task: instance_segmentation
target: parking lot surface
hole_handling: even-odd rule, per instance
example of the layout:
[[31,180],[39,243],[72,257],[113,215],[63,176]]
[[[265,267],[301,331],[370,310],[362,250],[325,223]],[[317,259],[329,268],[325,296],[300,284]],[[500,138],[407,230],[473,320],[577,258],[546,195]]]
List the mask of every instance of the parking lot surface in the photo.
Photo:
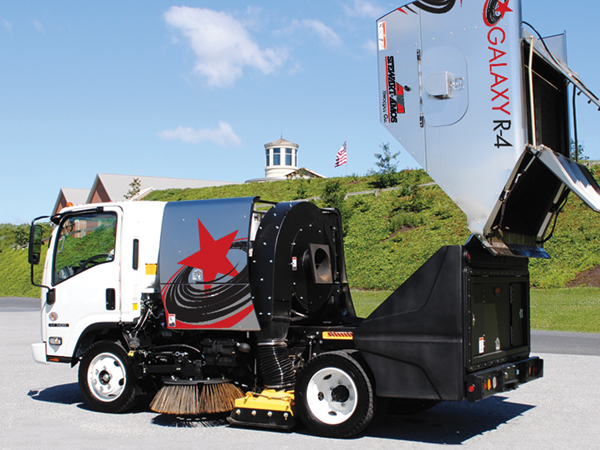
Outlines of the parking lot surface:
[[[201,418],[189,420],[156,414],[143,407],[132,413],[117,415],[97,413],[86,408],[77,385],[77,369],[64,364],[42,365],[32,360],[30,344],[39,341],[39,314],[36,300],[0,299],[0,338],[3,348],[0,370],[0,394],[3,422],[0,428],[0,449],[59,449],[68,447],[82,449],[129,449],[134,448],[163,449],[294,449],[298,448],[357,449],[401,448],[406,449],[460,448],[465,449],[529,448],[560,449],[568,448],[591,449],[600,447],[600,428],[597,423],[600,412],[600,357],[595,353],[598,349],[598,336],[564,335],[568,339],[582,338],[589,343],[587,350],[568,354],[569,344],[558,344],[561,335],[556,333],[534,339],[533,353],[545,358],[545,377],[506,394],[496,396],[477,403],[442,403],[428,411],[410,416],[389,414],[359,437],[351,440],[333,440],[313,436],[301,427],[291,433],[230,427],[222,417]],[[545,352],[536,354],[536,344]],[[553,346],[558,347],[559,352],[553,353]]]

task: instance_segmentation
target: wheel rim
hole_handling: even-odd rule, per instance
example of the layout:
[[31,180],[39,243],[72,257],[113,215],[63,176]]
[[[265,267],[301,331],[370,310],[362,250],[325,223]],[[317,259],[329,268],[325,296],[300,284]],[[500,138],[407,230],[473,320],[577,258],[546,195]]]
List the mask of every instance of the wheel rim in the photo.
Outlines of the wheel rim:
[[101,353],[94,358],[90,363],[87,375],[88,384],[91,392],[99,401],[108,402],[118,399],[125,389],[127,379],[125,368],[120,359],[110,353]]
[[334,425],[342,423],[352,416],[357,407],[357,392],[356,385],[347,373],[337,368],[325,368],[315,373],[308,382],[306,397],[308,406],[313,415],[320,421],[329,425]]

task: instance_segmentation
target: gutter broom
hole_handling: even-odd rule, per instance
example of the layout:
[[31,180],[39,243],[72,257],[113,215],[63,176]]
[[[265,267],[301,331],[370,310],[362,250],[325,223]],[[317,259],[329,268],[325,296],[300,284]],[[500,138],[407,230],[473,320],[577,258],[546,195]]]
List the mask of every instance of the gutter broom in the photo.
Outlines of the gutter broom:
[[157,393],[150,405],[150,409],[158,413],[176,415],[189,415],[212,414],[232,411],[236,399],[244,397],[244,392],[227,379],[221,379],[211,380],[166,380],[163,387]]

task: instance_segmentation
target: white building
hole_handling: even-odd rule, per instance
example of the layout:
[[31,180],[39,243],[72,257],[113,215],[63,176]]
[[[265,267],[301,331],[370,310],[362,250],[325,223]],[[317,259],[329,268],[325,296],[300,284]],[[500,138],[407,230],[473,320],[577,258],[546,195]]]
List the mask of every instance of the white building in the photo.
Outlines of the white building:
[[298,169],[298,151],[299,145],[281,138],[281,139],[268,143],[264,145],[266,157],[265,170],[265,176],[266,180],[281,180],[286,179],[286,175]]
[[265,178],[259,178],[247,180],[246,183],[271,181],[300,178],[324,178],[323,176],[309,169],[298,167],[298,151],[299,145],[282,138],[278,140],[264,144],[265,152]]

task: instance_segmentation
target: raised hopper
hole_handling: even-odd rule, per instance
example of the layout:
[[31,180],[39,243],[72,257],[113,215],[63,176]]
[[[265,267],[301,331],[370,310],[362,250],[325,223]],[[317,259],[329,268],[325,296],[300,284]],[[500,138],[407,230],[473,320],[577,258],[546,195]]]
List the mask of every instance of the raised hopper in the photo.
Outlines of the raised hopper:
[[582,93],[600,108],[600,101],[567,66],[565,35],[543,39],[521,21],[520,1],[490,1],[422,0],[405,5],[378,20],[378,47],[380,120],[388,130],[466,214],[469,228],[492,253],[536,257],[548,257],[542,246],[553,218],[571,190],[595,211],[600,211],[600,188],[586,167],[570,159],[569,110],[571,94]]

